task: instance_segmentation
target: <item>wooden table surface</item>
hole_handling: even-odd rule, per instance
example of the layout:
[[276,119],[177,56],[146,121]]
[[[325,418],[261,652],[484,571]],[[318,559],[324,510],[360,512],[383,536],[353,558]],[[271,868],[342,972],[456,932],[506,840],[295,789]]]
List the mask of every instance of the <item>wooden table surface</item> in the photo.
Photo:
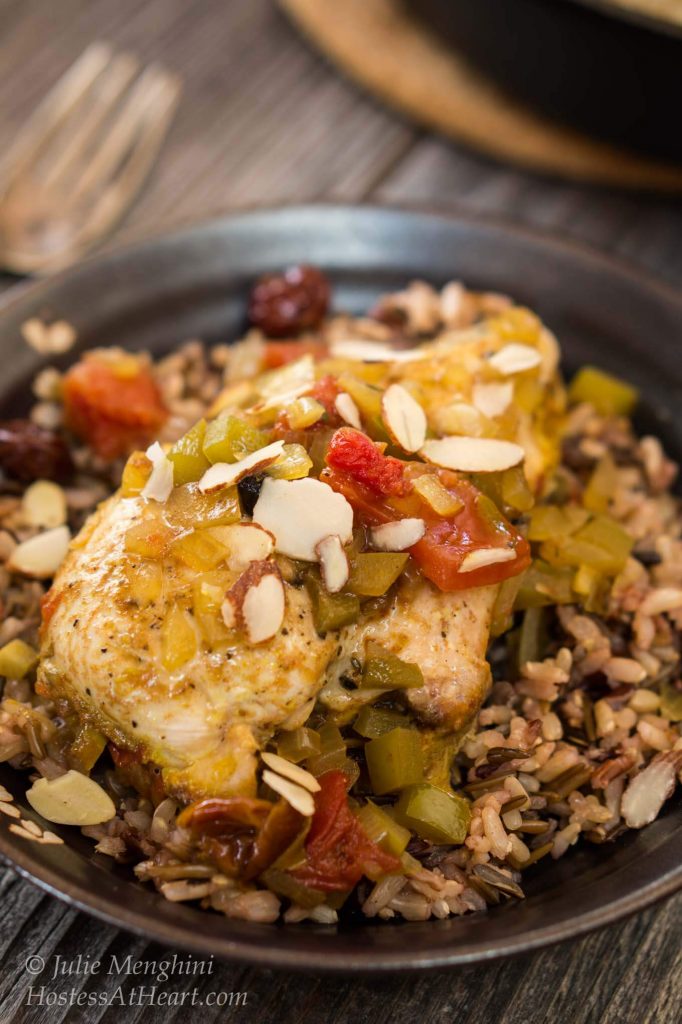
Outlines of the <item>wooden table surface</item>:
[[[423,132],[383,108],[340,77],[302,41],[267,0],[0,0],[0,142],[3,148],[48,87],[90,41],[103,38],[135,52],[145,61],[159,58],[185,78],[183,102],[157,170],[118,235],[137,237],[249,204],[321,199],[425,202],[509,218],[575,238],[620,255],[678,286],[682,283],[682,205],[670,199],[600,190],[552,181],[501,166]],[[27,958],[40,955],[51,966],[57,955],[74,964],[76,956],[152,961],[169,953],[66,908],[8,870],[0,873],[0,1022],[151,1022],[247,1020],[282,1024],[288,1021],[496,1022],[502,1024],[566,1021],[611,1024],[677,1024],[682,994],[682,894],[634,918],[578,941],[512,960],[455,971],[368,981],[291,975],[220,965],[198,984],[201,992],[247,993],[221,1008],[174,1006],[119,1005],[139,979],[131,975],[88,980],[82,972],[69,979],[69,987],[98,995],[123,990],[111,1005],[48,1005],[63,984],[29,974]],[[198,981],[175,976],[166,989],[191,993]],[[35,986],[46,985],[41,1006]]]

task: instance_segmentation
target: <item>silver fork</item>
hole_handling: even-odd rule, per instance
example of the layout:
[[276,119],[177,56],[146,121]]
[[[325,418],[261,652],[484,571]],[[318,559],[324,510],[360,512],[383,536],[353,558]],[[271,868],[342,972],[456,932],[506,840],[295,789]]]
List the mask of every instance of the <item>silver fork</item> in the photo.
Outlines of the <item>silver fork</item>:
[[93,43],[54,86],[18,135],[0,169],[0,266],[22,274],[45,274],[73,262],[113,229],[135,198],[152,167],[174,115],[181,89],[179,79],[155,64],[141,71],[139,62],[128,53],[115,54],[107,43]]

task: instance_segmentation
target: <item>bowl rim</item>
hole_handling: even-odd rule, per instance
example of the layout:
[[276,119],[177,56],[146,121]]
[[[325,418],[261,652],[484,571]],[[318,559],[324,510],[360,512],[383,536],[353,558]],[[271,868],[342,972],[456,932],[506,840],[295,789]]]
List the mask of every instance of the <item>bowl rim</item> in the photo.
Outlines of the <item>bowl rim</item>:
[[647,30],[654,34],[669,36],[675,39],[682,40],[682,25],[665,17],[660,14],[635,7],[625,6],[617,0],[569,0],[567,1],[627,25]]
[[[366,202],[350,204],[320,202],[271,206],[256,205],[221,216],[188,223],[121,245],[115,245],[49,278],[17,284],[0,301],[0,331],[3,319],[44,290],[59,289],[63,282],[82,272],[168,247],[186,245],[208,232],[221,233],[237,221],[267,217],[306,215],[380,216],[439,221],[478,231],[502,232],[512,240],[542,245],[591,265],[649,293],[662,302],[678,307],[682,323],[682,295],[670,284],[620,258],[601,252],[586,244],[495,216],[472,214],[431,204]],[[279,943],[261,946],[246,945],[225,935],[214,952],[217,957],[258,967],[332,973],[382,973],[410,969],[428,970],[490,961],[576,938],[635,913],[682,889],[682,862],[669,866],[659,877],[580,916],[541,926],[483,947],[474,942],[469,949],[454,949],[432,946],[426,949],[377,950],[373,956],[322,949],[302,962],[302,952]],[[83,883],[65,881],[58,870],[32,857],[31,847],[17,848],[0,829],[0,861],[50,895],[113,926],[194,953],[207,953],[207,940],[181,923],[161,922],[134,908],[102,897]]]

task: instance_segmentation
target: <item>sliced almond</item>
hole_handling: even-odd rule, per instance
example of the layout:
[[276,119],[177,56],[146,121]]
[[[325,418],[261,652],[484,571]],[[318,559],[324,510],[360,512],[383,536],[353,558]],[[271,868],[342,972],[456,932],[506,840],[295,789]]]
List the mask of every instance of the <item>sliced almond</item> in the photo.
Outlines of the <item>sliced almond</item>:
[[467,554],[461,562],[458,572],[463,573],[471,572],[484,567],[495,564],[510,561],[516,559],[516,552],[508,548],[481,548]]
[[262,776],[264,783],[281,796],[296,810],[305,817],[312,817],[315,811],[315,803],[312,795],[308,790],[265,768]]
[[347,423],[360,431],[362,427],[359,409],[350,394],[343,392],[338,394],[335,400],[335,408],[340,417]]
[[474,385],[472,396],[474,406],[486,417],[493,418],[503,414],[511,403],[513,396],[513,382],[479,383]]
[[269,640],[279,632],[284,618],[285,606],[285,595],[283,583],[279,575],[268,574],[246,592],[242,607],[242,612],[246,634],[250,643],[255,644]]
[[53,576],[63,561],[67,553],[71,537],[68,527],[60,526],[41,533],[18,545],[11,554],[6,564],[9,570],[38,579],[47,579]]
[[237,483],[244,477],[268,466],[275,462],[284,451],[284,443],[281,439],[248,455],[234,463],[217,463],[209,468],[200,479],[198,487],[202,493],[209,493]]
[[426,416],[423,409],[410,393],[401,384],[392,384],[382,396],[382,419],[393,441],[406,451],[411,453],[419,450],[425,442],[427,423]]
[[283,620],[285,608],[285,595],[283,582],[278,568],[273,561],[262,561],[251,563],[227,594],[221,609],[223,619],[228,628],[243,628],[250,643],[255,644],[272,638],[279,630]]
[[322,577],[327,591],[331,593],[337,593],[344,587],[348,580],[350,573],[348,559],[340,539],[336,534],[325,538],[316,546],[316,551],[320,564]]
[[59,824],[84,826],[103,823],[114,817],[116,810],[112,800],[102,787],[89,777],[71,769],[63,775],[50,780],[43,778],[36,781],[26,794],[28,801],[35,811],[48,821]]
[[221,608],[221,615],[225,625],[229,629],[236,629],[238,625],[237,609],[232,599],[228,596],[223,602]]
[[152,463],[152,471],[141,493],[142,498],[155,500],[159,502],[166,502],[173,488],[174,482],[174,471],[172,462],[167,457],[160,443],[156,442],[146,450],[146,455]]
[[265,478],[253,512],[253,520],[274,535],[277,551],[290,557],[312,562],[318,560],[317,545],[328,536],[338,536],[343,546],[352,540],[353,510],[346,498],[321,481],[311,478],[290,481]]
[[361,339],[342,339],[331,344],[330,351],[330,356],[365,362],[409,362],[428,358],[429,353],[424,353],[418,348],[398,350],[379,342],[374,342]]
[[621,802],[621,813],[628,827],[639,829],[650,823],[656,818],[664,803],[673,793],[676,783],[676,772],[681,767],[682,751],[668,751],[655,756],[649,764],[629,781]]
[[257,523],[244,522],[222,528],[219,539],[227,544],[229,550],[228,561],[229,568],[240,573],[253,562],[266,560],[274,552],[274,536]]
[[372,529],[370,534],[373,547],[379,550],[394,552],[407,550],[419,541],[424,535],[426,527],[424,520],[417,518],[407,518],[394,522],[386,523]]
[[264,752],[261,755],[262,759],[268,767],[278,774],[301,786],[305,789],[313,793],[320,791],[321,787],[318,781],[310,772],[274,753]]
[[426,461],[444,468],[465,472],[494,472],[508,469],[522,462],[525,454],[523,448],[516,443],[502,440],[481,438],[452,436],[439,439],[427,440],[419,452]]
[[67,519],[67,509],[65,493],[61,487],[52,481],[38,480],[27,488],[22,498],[21,515],[24,522],[28,525],[38,528],[53,528],[65,524]]
[[530,346],[515,342],[506,345],[491,356],[488,360],[489,365],[505,376],[516,374],[536,367],[541,364],[542,358],[538,350]]

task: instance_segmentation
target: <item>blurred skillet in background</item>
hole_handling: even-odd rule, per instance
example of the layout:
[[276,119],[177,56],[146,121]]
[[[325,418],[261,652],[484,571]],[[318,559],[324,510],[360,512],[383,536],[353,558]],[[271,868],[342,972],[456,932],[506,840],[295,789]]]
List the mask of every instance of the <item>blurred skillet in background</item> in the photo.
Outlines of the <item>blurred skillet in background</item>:
[[682,134],[679,130],[679,111],[682,94],[682,2],[676,0],[555,0],[404,0],[410,11],[461,52],[498,85],[549,116],[602,139],[671,161],[682,161]]

